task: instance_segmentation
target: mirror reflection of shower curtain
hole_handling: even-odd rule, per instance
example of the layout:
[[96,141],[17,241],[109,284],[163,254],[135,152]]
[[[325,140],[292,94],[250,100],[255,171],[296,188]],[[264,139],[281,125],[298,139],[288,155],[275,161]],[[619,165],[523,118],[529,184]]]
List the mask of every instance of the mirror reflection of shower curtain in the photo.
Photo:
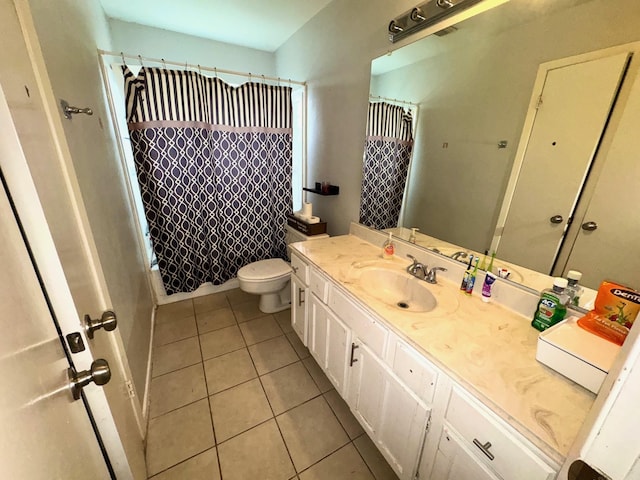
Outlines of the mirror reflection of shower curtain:
[[292,113],[291,88],[251,82],[234,87],[217,78],[207,77],[192,71],[143,67],[136,76],[124,66],[127,119],[142,199],[160,272],[167,294],[193,291],[204,283],[221,284],[236,276],[238,268],[258,260],[286,256],[285,226],[286,216],[292,209]]
[[409,165],[413,148],[412,119],[411,112],[400,106],[392,105],[385,102],[369,102],[365,149],[363,163],[363,173],[359,223],[378,229],[392,228],[397,226],[402,205]]

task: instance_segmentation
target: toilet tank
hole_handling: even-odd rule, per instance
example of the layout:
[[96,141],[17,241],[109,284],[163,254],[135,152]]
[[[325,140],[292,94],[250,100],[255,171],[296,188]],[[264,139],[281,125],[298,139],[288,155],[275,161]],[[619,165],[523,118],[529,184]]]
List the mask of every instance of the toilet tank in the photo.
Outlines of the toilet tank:
[[[312,240],[329,237],[329,234],[321,234],[310,236],[305,235],[287,224],[286,229],[286,241],[287,245],[297,242]],[[290,250],[291,249],[287,248],[287,255],[290,260]]]

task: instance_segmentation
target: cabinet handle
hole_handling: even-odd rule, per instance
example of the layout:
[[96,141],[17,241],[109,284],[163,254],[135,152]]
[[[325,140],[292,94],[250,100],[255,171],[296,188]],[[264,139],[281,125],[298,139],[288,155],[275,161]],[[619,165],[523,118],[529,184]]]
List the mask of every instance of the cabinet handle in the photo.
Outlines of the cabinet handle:
[[358,359],[353,357],[356,349],[360,347],[354,343],[352,343],[351,348],[351,352],[349,366],[352,367],[354,363],[358,361]]
[[478,440],[475,437],[473,440],[473,444],[477,446],[489,459],[493,461],[495,457],[494,456],[489,450],[489,448],[493,445],[489,442],[485,442],[487,443],[483,444]]
[[298,297],[298,306],[302,306],[305,300],[304,297],[305,290],[301,288],[299,288]]
[[295,275],[296,273],[297,275],[298,269],[298,267],[294,266],[291,267]]

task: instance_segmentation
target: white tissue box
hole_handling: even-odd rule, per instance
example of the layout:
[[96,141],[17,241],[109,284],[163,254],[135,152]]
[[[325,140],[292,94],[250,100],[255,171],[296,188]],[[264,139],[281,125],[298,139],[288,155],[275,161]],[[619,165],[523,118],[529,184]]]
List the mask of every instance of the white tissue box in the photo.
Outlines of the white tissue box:
[[539,334],[537,345],[536,359],[561,374],[597,394],[620,349],[619,346],[585,330],[577,324],[578,317],[572,316]]

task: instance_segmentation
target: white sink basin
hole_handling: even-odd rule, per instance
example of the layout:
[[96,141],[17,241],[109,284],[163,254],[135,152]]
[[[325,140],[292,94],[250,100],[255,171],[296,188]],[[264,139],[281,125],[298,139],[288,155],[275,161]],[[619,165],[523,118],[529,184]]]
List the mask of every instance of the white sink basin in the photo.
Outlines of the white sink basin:
[[429,312],[435,309],[438,304],[436,298],[423,281],[413,277],[406,273],[388,269],[375,267],[363,268],[358,283],[360,287],[370,295],[390,306],[412,312]]

